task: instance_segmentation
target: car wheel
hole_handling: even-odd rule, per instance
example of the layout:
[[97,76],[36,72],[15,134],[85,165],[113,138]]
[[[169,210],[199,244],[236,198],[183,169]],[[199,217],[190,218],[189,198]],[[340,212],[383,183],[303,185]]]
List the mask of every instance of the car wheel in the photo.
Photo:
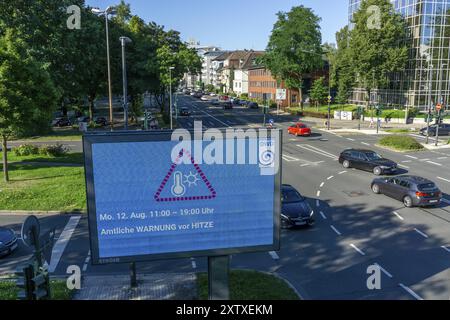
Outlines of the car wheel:
[[382,169],[380,167],[376,167],[373,169],[373,173],[377,176],[380,176],[382,173]]
[[380,189],[379,185],[375,184],[372,186],[372,191],[376,194],[380,194]]
[[351,168],[350,167],[350,162],[347,160],[346,159],[343,163],[343,167],[347,169]]
[[405,198],[404,196],[403,202],[405,206],[405,207],[409,208],[413,207],[413,202],[411,197],[410,196],[406,196]]

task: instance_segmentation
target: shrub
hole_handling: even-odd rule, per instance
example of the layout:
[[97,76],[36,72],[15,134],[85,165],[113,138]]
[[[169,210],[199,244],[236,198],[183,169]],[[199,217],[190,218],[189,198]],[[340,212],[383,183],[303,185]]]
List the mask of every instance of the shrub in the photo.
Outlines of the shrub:
[[311,117],[315,118],[326,119],[328,118],[328,114],[326,113],[317,112],[311,111],[305,111],[305,109],[302,113],[301,111],[299,115],[306,117]]
[[39,148],[33,145],[27,144],[23,145],[20,145],[20,146],[13,149],[14,154],[17,156],[23,156],[38,155],[39,153]]
[[68,153],[68,149],[64,146],[62,144],[59,144],[55,145],[46,145],[39,148],[39,152],[41,155],[53,157],[61,157],[67,154]]
[[424,149],[424,147],[412,137],[403,135],[393,135],[391,136],[387,136],[382,138],[378,143],[382,146],[388,147],[401,151],[415,151]]

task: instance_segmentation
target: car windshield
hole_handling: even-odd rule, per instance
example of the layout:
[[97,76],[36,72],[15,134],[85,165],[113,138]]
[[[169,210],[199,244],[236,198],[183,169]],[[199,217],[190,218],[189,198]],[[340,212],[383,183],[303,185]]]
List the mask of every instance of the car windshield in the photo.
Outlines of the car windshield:
[[436,190],[436,185],[433,183],[426,183],[418,185],[418,187],[419,191],[429,191]]
[[286,190],[282,192],[282,197],[281,199],[283,203],[292,203],[304,201],[304,199],[297,191],[293,190]]
[[365,153],[365,154],[370,161],[377,160],[379,160],[383,158],[378,154],[374,152],[368,152],[370,153]]

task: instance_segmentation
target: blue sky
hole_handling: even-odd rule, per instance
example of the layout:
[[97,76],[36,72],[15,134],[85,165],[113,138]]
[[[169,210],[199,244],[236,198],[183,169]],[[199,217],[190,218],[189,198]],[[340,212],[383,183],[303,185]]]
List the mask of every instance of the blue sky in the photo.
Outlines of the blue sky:
[[[289,0],[228,0],[224,1],[212,0],[126,0],[131,6],[133,14],[137,14],[146,21],[153,21],[170,29],[179,30],[184,41],[193,38],[205,45],[214,45],[226,49],[248,49],[263,50],[266,46],[278,11],[289,11],[292,6],[301,5],[312,8],[322,19],[321,25],[323,37],[323,42],[335,42],[335,33],[347,23],[348,17],[348,0],[305,0],[301,1]],[[121,0],[86,0],[86,4],[95,7],[105,8],[110,5],[118,4]]]

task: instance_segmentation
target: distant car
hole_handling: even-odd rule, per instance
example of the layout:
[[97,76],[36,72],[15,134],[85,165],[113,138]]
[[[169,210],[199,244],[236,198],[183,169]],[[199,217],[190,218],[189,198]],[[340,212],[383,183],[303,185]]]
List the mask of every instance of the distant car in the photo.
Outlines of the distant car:
[[199,98],[199,99],[203,97],[203,93],[199,92],[196,92],[194,95],[195,98]]
[[226,101],[230,100],[229,96],[223,95],[218,98],[222,101]]
[[368,150],[353,149],[349,149],[342,152],[339,158],[339,163],[343,165],[345,169],[352,168],[372,172],[376,175],[389,174],[395,174],[398,170],[398,165],[394,161],[384,158],[376,152]]
[[67,127],[72,125],[69,119],[67,118],[58,118],[54,120],[53,125],[55,127]]
[[216,97],[218,95],[215,93],[210,93],[211,98],[212,97]]
[[90,117],[88,116],[81,116],[77,118],[77,122],[79,123],[86,122],[90,122]]
[[253,109],[259,109],[259,107],[258,103],[254,102],[249,102],[247,105],[248,108]]
[[372,191],[376,194],[383,194],[392,198],[403,202],[406,208],[417,207],[438,206],[442,200],[442,193],[434,182],[424,178],[415,176],[399,176],[397,177],[384,179],[380,178],[374,180],[371,185]]
[[181,108],[180,110],[180,114],[179,112],[180,116],[182,116],[188,117],[192,114],[191,113],[188,108]]
[[222,102],[222,106],[224,110],[229,110],[233,109],[233,105],[231,101],[225,101],[227,102]]
[[[439,127],[439,136],[449,136],[450,134],[450,124],[440,124]],[[431,125],[429,129],[429,135],[432,136],[436,136],[436,134],[438,126],[436,125]],[[427,134],[427,128],[423,128],[420,132],[421,135],[426,136]]]
[[282,228],[292,228],[298,226],[312,226],[315,221],[314,215],[314,211],[308,203],[307,201],[295,188],[290,185],[283,185],[281,189],[281,199],[282,205],[281,220],[281,224]]
[[14,231],[8,228],[0,227],[0,257],[2,257],[6,256],[10,254],[18,248],[18,241],[17,237],[14,232]]
[[209,101],[210,100],[210,96],[206,95],[203,95],[201,98],[202,101]]
[[246,100],[242,100],[242,99],[238,102],[240,102],[240,106],[247,106],[249,103],[250,102]]
[[311,136],[312,132],[310,128],[305,124],[301,123],[296,123],[298,124],[293,125],[288,128],[288,133],[292,135],[299,136],[304,136],[308,137]]
[[196,92],[190,92],[190,96],[195,96],[196,94]]
[[106,118],[104,117],[98,117],[93,121],[98,125],[103,126],[107,126],[108,122]]
[[220,103],[219,99],[215,97],[215,98],[210,99],[210,103],[213,105],[219,105]]

